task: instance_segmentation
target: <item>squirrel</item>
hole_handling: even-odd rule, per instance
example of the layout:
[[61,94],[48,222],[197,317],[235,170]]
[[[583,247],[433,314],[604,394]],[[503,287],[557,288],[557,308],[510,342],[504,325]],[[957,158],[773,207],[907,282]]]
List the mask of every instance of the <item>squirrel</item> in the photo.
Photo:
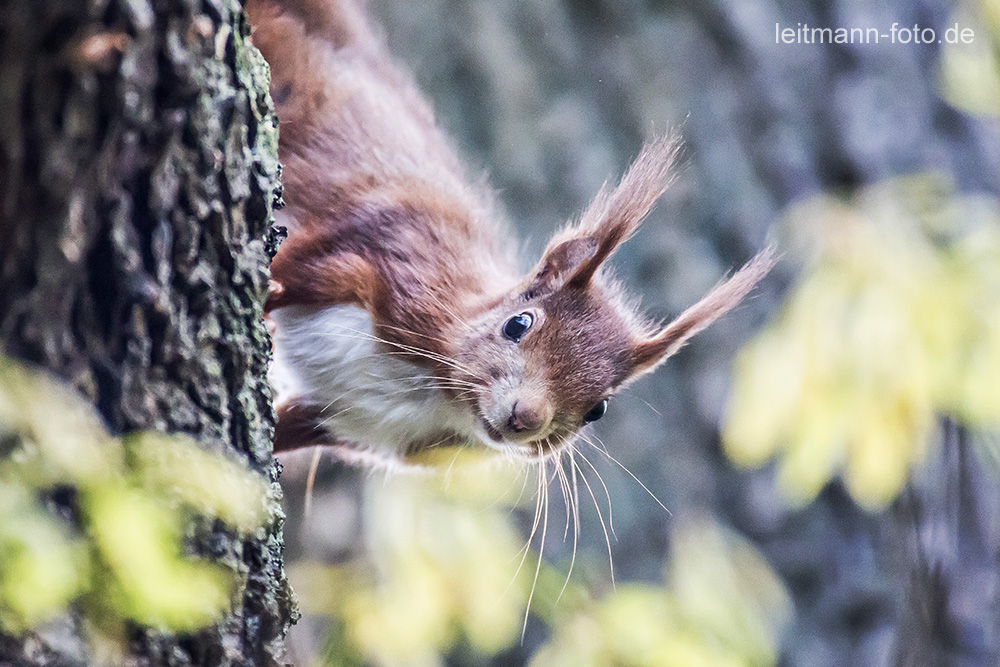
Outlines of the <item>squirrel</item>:
[[408,74],[395,66],[381,40],[367,22],[361,4],[347,0],[247,0],[252,40],[272,69],[270,88],[280,125],[279,149],[286,206],[275,214],[288,233],[272,262],[272,285],[264,306],[273,334],[272,381],[278,417],[275,452],[322,444],[358,455],[405,462],[429,448],[454,445],[494,449],[510,458],[540,460],[570,445],[580,429],[604,416],[613,394],[675,353],[693,336],[741,301],[772,267],[775,253],[768,248],[664,327],[639,314],[604,265],[612,252],[632,235],[669,183],[680,143],[668,134],[648,141],[616,187],[604,187],[579,219],[552,237],[538,263],[526,275],[520,271],[507,233],[491,210],[491,192],[473,184],[447,137],[436,124],[432,109]]

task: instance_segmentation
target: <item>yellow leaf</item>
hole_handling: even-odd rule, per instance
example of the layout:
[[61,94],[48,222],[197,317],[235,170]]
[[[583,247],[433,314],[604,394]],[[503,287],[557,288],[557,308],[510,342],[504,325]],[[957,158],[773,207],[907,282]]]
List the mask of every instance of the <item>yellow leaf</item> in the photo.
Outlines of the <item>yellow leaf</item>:
[[113,584],[101,592],[109,603],[126,615],[142,623],[175,631],[190,631],[207,625],[220,616],[228,606],[232,581],[220,567],[182,557],[181,533],[177,514],[140,491],[107,486],[87,494],[84,504],[89,523],[103,560],[107,563],[114,578]]
[[0,485],[0,625],[14,632],[19,632],[49,619],[65,610],[68,605],[87,585],[89,565],[86,551],[55,518],[44,513],[24,488],[4,480]]
[[221,454],[204,450],[195,441],[180,435],[167,435],[156,433],[139,433],[127,437],[126,442],[136,472],[146,485],[156,493],[175,497],[201,514],[217,517],[241,531],[248,532],[258,528],[264,520],[270,486],[260,475]]

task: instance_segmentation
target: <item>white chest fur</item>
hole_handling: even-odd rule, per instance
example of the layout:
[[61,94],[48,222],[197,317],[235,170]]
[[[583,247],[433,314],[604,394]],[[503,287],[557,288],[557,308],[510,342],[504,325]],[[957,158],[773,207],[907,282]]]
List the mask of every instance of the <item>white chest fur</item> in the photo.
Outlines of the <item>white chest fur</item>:
[[402,359],[374,337],[371,319],[363,308],[351,304],[328,307],[289,306],[270,312],[276,326],[274,341],[274,360],[269,377],[277,393],[276,404],[307,396],[309,403],[323,408],[327,427],[337,438],[351,442],[362,448],[390,455],[401,455],[412,442],[432,443],[450,433],[474,433],[473,418],[469,409],[445,396],[429,376],[432,372]]

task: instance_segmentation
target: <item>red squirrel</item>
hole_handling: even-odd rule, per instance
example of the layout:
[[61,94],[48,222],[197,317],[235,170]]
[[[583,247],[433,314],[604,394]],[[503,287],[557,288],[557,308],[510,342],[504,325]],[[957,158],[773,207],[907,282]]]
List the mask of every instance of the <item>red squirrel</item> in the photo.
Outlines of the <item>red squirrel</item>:
[[737,304],[773,266],[772,251],[763,252],[671,322],[661,327],[640,316],[605,268],[605,261],[635,230],[668,185],[679,142],[665,135],[649,141],[616,187],[602,189],[580,219],[554,236],[535,267],[524,274],[510,250],[515,247],[492,213],[492,193],[474,184],[411,78],[394,65],[357,3],[343,0],[247,0],[253,40],[271,67],[271,91],[280,125],[279,156],[283,169],[285,207],[276,216],[289,232],[272,262],[273,285],[264,307],[272,324],[277,417],[276,452],[317,444],[403,461],[433,446],[456,445],[490,448],[514,458],[540,459],[571,444],[580,428],[604,416],[610,396],[675,353],[687,340]]

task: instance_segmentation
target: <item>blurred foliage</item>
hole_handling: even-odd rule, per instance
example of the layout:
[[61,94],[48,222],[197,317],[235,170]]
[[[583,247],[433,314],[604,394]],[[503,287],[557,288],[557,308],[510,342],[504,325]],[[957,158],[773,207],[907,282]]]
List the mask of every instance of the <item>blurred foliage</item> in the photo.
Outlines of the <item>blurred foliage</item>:
[[494,653],[513,643],[520,634],[529,584],[525,567],[518,573],[521,539],[507,512],[510,505],[495,500],[514,494],[528,481],[520,479],[525,473],[498,462],[483,462],[471,454],[465,462],[454,462],[454,455],[440,469],[448,472],[424,472],[395,475],[389,485],[377,480],[368,481],[366,545],[373,559],[337,567],[305,562],[292,565],[288,574],[304,614],[332,615],[343,620],[342,641],[332,642],[325,664],[337,665],[360,664],[368,660],[385,665],[441,665],[442,657],[461,637],[479,652]]
[[178,436],[135,434],[120,439],[109,436],[91,406],[70,389],[44,375],[0,358],[0,629],[15,633],[27,631],[59,616],[72,604],[99,635],[119,637],[127,620],[165,630],[190,631],[209,624],[228,607],[237,582],[231,569],[187,554],[186,538],[207,518],[217,517],[240,532],[255,531],[267,518],[268,483],[238,463],[203,450],[194,442]]
[[790,292],[776,320],[744,348],[737,361],[731,403],[724,429],[725,450],[736,463],[753,467],[778,454],[778,482],[788,498],[800,504],[810,501],[835,474],[841,473],[852,496],[869,510],[883,507],[895,497],[936,436],[937,416],[943,414],[971,427],[1000,428],[1000,261],[1000,219],[995,202],[959,197],[930,176],[894,179],[845,200],[826,195],[792,208],[784,223],[793,256],[807,260],[808,268]]
[[603,599],[576,609],[556,610],[552,641],[538,652],[531,663],[533,667],[633,666],[696,667],[776,665],[780,633],[792,616],[792,604],[784,586],[752,544],[707,519],[679,523],[674,532],[673,551],[665,571],[666,586],[633,583],[621,587]]
[[1000,116],[1000,0],[974,0],[964,4],[956,14],[954,24],[973,30],[975,37],[968,43],[945,43],[942,48],[940,67],[940,84],[942,96],[950,104],[969,113],[996,116]]
[[[568,579],[566,571],[539,559],[537,551],[523,546],[509,509],[518,506],[536,470],[518,470],[468,455],[465,461],[441,466],[446,472],[394,476],[390,485],[370,479],[366,503],[369,512],[366,533],[370,561],[362,559],[336,566],[305,562],[294,565],[289,574],[305,614],[330,616],[336,623],[322,665],[442,666],[449,651],[459,645],[483,655],[495,655],[519,642],[530,597],[531,613],[549,626],[552,639],[533,659],[533,666],[632,665],[638,666],[775,665],[779,633],[792,613],[789,598],[779,579],[750,544],[707,520],[682,523],[674,534],[674,554],[665,572],[666,585],[629,583],[601,599],[593,599],[585,586]],[[573,531],[559,526],[565,537]],[[537,513],[539,526],[547,517]]]

